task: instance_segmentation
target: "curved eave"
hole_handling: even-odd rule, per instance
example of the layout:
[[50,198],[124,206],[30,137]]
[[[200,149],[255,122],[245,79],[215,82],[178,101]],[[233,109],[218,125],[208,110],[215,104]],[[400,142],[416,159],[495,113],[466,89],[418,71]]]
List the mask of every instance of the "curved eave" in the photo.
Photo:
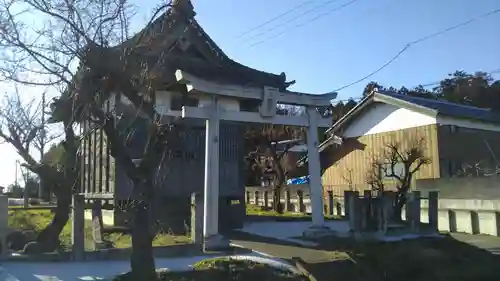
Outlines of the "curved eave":
[[201,26],[197,21],[193,19],[191,25],[205,38],[206,42],[210,47],[211,51],[216,53],[217,56],[221,59],[223,67],[227,67],[237,71],[241,71],[243,75],[245,74],[252,73],[255,77],[264,82],[261,86],[270,86],[285,90],[286,75],[279,75],[255,69],[248,66],[242,64],[230,58],[211,38],[204,30]]

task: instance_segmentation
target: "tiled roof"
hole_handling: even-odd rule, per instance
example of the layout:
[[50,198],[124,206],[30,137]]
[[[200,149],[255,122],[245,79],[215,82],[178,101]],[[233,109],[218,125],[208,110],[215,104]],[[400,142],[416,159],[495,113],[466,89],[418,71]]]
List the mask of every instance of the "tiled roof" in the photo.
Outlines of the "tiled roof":
[[436,111],[437,114],[450,117],[471,119],[479,121],[498,123],[500,122],[500,114],[487,109],[477,107],[458,104],[440,100],[399,94],[388,92],[377,92],[375,95],[388,97],[401,100],[406,102],[412,104],[427,108]]
[[[326,133],[331,135],[329,139],[318,146],[321,153],[328,147],[333,144],[334,134],[340,128],[353,121],[355,117],[375,102],[380,102],[388,104],[433,116],[443,116],[462,119],[466,119],[488,123],[495,123],[500,124],[500,114],[489,109],[470,106],[429,98],[398,94],[393,92],[383,91],[377,91],[367,96],[346,114],[336,122],[333,125]],[[303,163],[307,161],[307,157],[305,157],[298,162]]]

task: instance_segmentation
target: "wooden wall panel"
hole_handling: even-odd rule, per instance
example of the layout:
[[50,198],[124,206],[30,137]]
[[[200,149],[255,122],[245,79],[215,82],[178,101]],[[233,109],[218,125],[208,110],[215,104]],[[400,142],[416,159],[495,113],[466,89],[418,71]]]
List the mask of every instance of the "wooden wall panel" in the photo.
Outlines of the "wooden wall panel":
[[[113,193],[115,188],[115,160],[110,154],[107,137],[103,130],[98,129],[94,130],[93,129],[95,125],[88,121],[82,122],[82,133],[86,136],[82,138],[81,145],[82,154],[80,155],[82,165],[81,170],[82,174],[81,181],[81,191],[84,193]],[[109,105],[108,102],[105,106],[105,110],[109,110]]]
[[326,189],[335,186],[345,186],[354,185],[361,186],[366,185],[366,176],[371,168],[372,159],[375,157],[380,157],[384,150],[386,145],[395,142],[399,142],[403,150],[408,148],[411,142],[416,139],[421,138],[425,139],[425,154],[432,159],[432,163],[428,165],[423,166],[416,176],[417,179],[430,178],[439,178],[439,159],[437,135],[437,125],[427,125],[418,127],[389,132],[364,136],[356,139],[347,139],[341,147],[337,148],[332,148],[328,150],[328,156],[334,164],[330,165],[325,171],[323,175],[323,185]]

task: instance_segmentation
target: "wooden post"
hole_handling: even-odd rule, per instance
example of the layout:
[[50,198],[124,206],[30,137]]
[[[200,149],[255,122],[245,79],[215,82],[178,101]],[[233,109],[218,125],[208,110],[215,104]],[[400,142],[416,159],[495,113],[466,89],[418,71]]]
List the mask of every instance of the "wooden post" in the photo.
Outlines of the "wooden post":
[[[263,203],[265,208],[267,208],[269,205],[269,193],[268,191],[264,191],[263,199],[264,201]],[[274,202],[273,203],[274,205]]]
[[394,193],[385,191],[383,193],[382,191],[381,206],[379,224],[379,229],[382,233],[384,235],[387,233],[388,225],[391,221],[392,216],[393,212],[393,203],[394,199],[392,195]]
[[303,199],[303,192],[302,190],[298,190],[297,193],[297,208],[298,212],[303,213],[305,212],[305,207]]
[[101,200],[95,200],[92,205],[92,227],[93,233],[92,231],[94,245],[94,249],[98,250],[99,249],[103,248],[105,245],[103,237],[103,231],[104,225],[103,227],[102,208],[102,204]]
[[[351,209],[349,205],[351,201],[350,198],[353,194],[354,191],[344,191],[344,209],[345,217],[348,218]],[[358,195],[359,197],[359,192]]]
[[405,216],[406,222],[410,227],[412,224],[412,219],[413,221],[412,214],[412,198],[411,193],[408,192],[405,196],[406,196],[406,203],[404,207],[405,209]]
[[413,231],[418,232],[420,227],[421,217],[421,195],[420,191],[412,191],[411,196],[411,208],[412,216],[411,214],[412,220],[412,224],[411,226]]
[[429,197],[428,202],[428,214],[429,224],[433,231],[438,231],[438,213],[439,193],[436,191],[430,191],[428,197]]
[[[360,231],[359,209],[359,192],[355,191],[350,191],[350,193],[348,196],[349,203],[347,205],[349,208],[349,222],[350,228],[353,233]],[[347,213],[347,208],[346,211]]]
[[84,208],[85,204],[84,200],[84,196],[80,194],[74,194],[72,200],[72,207],[73,205],[72,214],[72,245],[73,259],[76,261],[80,261],[84,260],[85,249],[84,246],[85,239],[84,232]]
[[291,198],[290,190],[288,189],[286,189],[285,192],[285,206],[284,208],[285,212],[289,212],[292,211],[292,207]]
[[[336,215],[340,217],[342,216],[342,205],[339,201],[338,198],[335,203],[335,207]],[[345,210],[344,211],[345,213]]]
[[362,230],[366,230],[370,228],[371,218],[371,199],[372,199],[370,190],[364,190],[363,195],[363,197],[360,203],[362,212],[360,215],[361,215],[361,220]]
[[197,193],[192,193],[191,198],[191,239],[193,243],[200,246],[200,249],[203,242],[203,214],[204,206],[203,208],[204,199],[202,195]]
[[328,210],[327,211],[328,215],[334,215],[334,208],[335,203],[333,197],[333,190],[332,192],[331,190],[327,192],[328,198],[327,202],[328,206]]

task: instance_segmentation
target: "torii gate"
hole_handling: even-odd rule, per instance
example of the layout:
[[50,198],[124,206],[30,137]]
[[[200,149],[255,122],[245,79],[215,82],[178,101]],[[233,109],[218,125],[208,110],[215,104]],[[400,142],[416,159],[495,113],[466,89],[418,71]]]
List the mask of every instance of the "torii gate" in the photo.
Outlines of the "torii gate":
[[[267,87],[259,88],[217,83],[198,78],[181,70],[177,70],[175,74],[178,82],[186,85],[188,94],[194,94],[200,97],[199,107],[183,106],[181,118],[197,118],[206,120],[205,174],[204,181],[204,210],[203,227],[204,249],[215,249],[227,247],[227,241],[218,233],[219,165],[219,147],[218,140],[220,120],[287,125],[307,127],[307,141],[310,183],[310,194],[312,206],[312,230],[325,230],[323,212],[323,195],[321,179],[321,171],[318,147],[318,127],[331,127],[331,118],[324,118],[317,112],[316,108],[330,105],[332,100],[337,97],[337,93],[317,95],[292,92],[280,92],[277,88]],[[276,115],[276,107],[277,103],[303,106],[307,108],[307,116],[284,116]],[[239,110],[238,99],[257,99],[261,101],[260,112],[244,112]],[[179,115],[167,110],[166,114],[173,115]]]

